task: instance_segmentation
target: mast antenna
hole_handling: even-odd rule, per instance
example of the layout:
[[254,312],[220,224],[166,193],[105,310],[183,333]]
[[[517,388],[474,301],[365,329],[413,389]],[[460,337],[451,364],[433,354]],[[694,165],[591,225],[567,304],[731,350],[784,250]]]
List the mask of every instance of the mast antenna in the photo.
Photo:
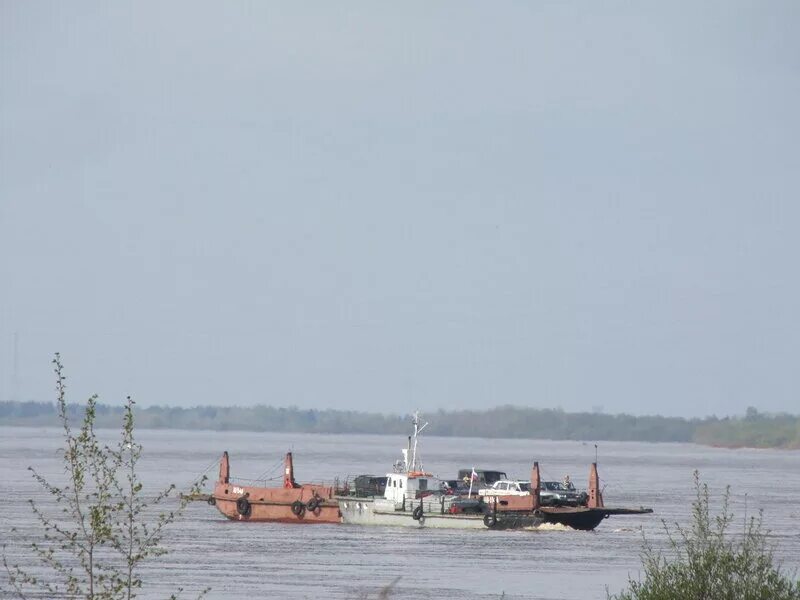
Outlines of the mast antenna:
[[422,470],[420,465],[418,465],[417,451],[418,435],[428,424],[427,422],[420,427],[419,411],[415,411],[412,421],[414,426],[412,456],[410,471],[418,471]]

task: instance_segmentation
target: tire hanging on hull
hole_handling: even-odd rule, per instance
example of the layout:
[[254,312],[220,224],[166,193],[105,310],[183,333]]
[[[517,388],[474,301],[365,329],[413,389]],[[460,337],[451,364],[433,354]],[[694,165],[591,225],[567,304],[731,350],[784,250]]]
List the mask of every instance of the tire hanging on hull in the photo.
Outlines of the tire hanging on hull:
[[251,513],[252,509],[251,504],[245,495],[241,497],[236,500],[236,507],[238,514],[244,517],[248,517]]
[[298,517],[302,516],[306,509],[306,505],[299,500],[295,500],[291,505],[291,510],[294,515]]

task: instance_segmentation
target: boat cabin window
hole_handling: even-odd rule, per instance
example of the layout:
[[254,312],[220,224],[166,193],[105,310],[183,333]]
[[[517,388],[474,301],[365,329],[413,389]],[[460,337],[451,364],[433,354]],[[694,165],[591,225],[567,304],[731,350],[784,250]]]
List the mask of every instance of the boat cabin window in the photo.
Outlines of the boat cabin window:
[[419,491],[423,491],[427,490],[427,479],[420,479],[418,480],[419,484]]
[[392,485],[393,487],[397,487],[397,480],[392,479],[394,480],[392,480]]
[[401,480],[399,480],[399,487],[402,488],[403,486],[403,481]]

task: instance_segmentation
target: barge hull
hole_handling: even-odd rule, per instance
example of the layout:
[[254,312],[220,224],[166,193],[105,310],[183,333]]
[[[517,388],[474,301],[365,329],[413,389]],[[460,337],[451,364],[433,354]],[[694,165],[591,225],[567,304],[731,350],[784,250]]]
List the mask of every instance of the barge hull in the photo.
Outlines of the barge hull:
[[[213,496],[213,501],[220,513],[229,519],[239,521],[296,523],[301,524],[326,523],[341,523],[338,504],[329,500],[322,502],[316,510],[311,511],[306,508],[298,515],[292,511],[292,504],[296,501],[300,501],[305,506],[315,495],[313,491],[307,490],[293,490],[289,498],[274,498],[273,494],[268,495],[263,492],[273,491],[256,488],[241,488],[243,492],[231,495],[230,485],[228,490],[222,489],[218,486]],[[249,502],[250,512],[244,515],[240,513],[237,507],[237,502],[240,497],[246,497]]]
[[338,503],[334,498],[334,487],[311,484],[299,484],[294,481],[292,457],[291,453],[287,453],[285,461],[284,481],[282,487],[268,487],[245,485],[230,479],[229,455],[225,452],[220,464],[220,475],[209,501],[228,519],[237,521],[276,522],[302,524],[325,523],[341,523]]

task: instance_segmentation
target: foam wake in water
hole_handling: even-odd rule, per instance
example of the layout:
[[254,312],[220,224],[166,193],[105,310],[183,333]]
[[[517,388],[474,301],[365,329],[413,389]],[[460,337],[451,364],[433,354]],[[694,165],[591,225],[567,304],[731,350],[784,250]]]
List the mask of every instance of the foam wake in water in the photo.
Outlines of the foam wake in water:
[[536,527],[529,527],[524,530],[531,531],[576,531],[570,527],[563,524],[555,523],[543,523]]

